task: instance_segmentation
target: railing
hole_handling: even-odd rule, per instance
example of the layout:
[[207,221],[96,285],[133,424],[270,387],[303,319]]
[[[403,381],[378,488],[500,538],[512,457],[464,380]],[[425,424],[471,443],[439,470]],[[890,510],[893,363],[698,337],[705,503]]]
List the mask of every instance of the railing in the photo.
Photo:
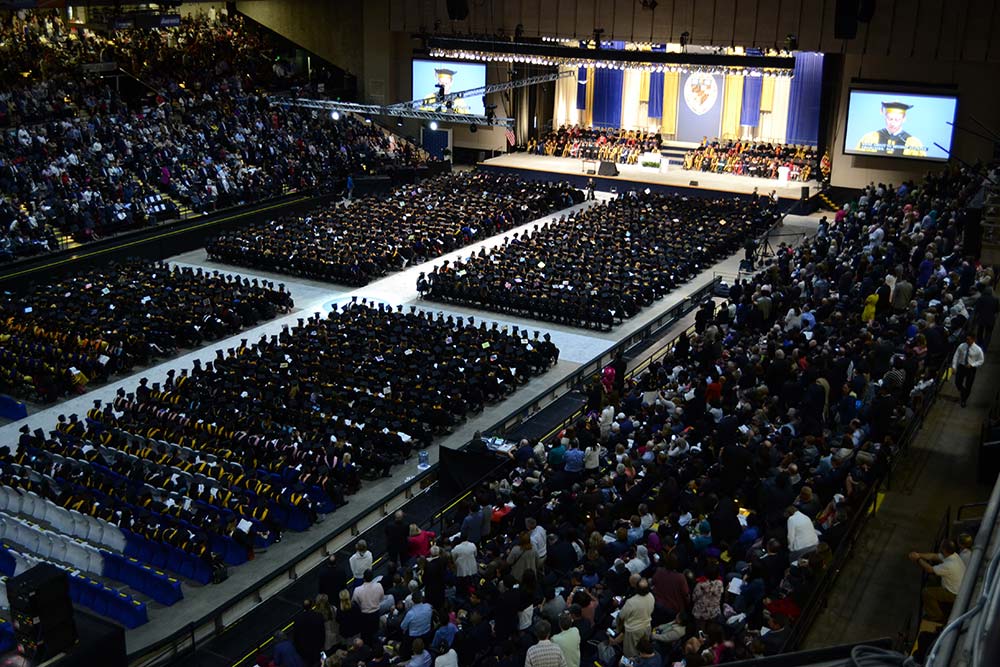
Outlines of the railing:
[[892,470],[911,445],[936,399],[944,380],[945,372],[949,365],[951,355],[947,354],[934,372],[935,383],[930,393],[925,399],[918,413],[908,422],[899,441],[899,446],[884,475],[869,488],[854,514],[850,519],[845,537],[837,549],[831,562],[824,571],[812,594],[802,608],[802,614],[794,625],[783,647],[782,653],[797,650],[819,615],[825,607],[829,593],[852,554],[854,546],[869,517],[874,513],[883,484],[888,488]]
[[[997,605],[1000,601],[1000,582],[996,579],[1000,571],[1000,548],[996,547],[998,521],[1000,521],[1000,477],[995,483],[989,500],[981,516],[980,527],[975,536],[968,565],[948,621],[928,653],[925,663],[928,667],[946,667],[953,664],[961,664],[975,666],[996,664],[995,655],[992,660],[984,658],[985,644],[991,640],[995,648],[996,638],[990,635],[996,624]],[[961,507],[956,518],[960,520],[966,507],[979,509],[980,503]],[[996,399],[987,420],[993,416],[1000,405]],[[987,552],[992,543],[995,551],[990,559]],[[959,649],[959,635],[964,631],[964,641]]]

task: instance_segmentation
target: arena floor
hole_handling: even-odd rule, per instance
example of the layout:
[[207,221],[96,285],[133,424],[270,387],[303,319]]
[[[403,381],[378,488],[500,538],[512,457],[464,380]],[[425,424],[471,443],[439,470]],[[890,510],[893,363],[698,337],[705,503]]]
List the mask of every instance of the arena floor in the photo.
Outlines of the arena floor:
[[[131,391],[142,377],[160,383],[170,369],[190,367],[194,359],[213,360],[216,349],[234,347],[244,338],[251,342],[281,330],[284,324],[294,325],[297,319],[356,298],[459,315],[473,315],[478,319],[549,333],[561,352],[559,363],[547,373],[535,378],[505,401],[488,407],[427,449],[431,464],[437,463],[439,447],[459,448],[469,441],[475,431],[485,429],[535,399],[542,392],[572,374],[574,370],[621,341],[719,275],[731,281],[737,274],[742,251],[715,265],[611,332],[597,332],[530,320],[498,317],[492,313],[457,307],[441,308],[420,300],[415,287],[418,274],[429,269],[434,263],[413,266],[357,289],[282,275],[254,272],[209,261],[203,249],[170,258],[169,262],[283,282],[291,292],[296,304],[294,312],[213,344],[181,355],[68,400],[32,411],[27,420],[0,427],[1,441],[16,447],[19,428],[25,423],[34,428],[52,429],[59,414],[84,414],[96,399],[111,400],[119,386]],[[326,534],[331,538],[343,531],[349,518],[363,508],[380,504],[408,477],[417,474],[416,459],[394,469],[392,477],[364,484],[346,507],[342,507],[305,533],[287,532],[282,541],[259,554],[255,560],[231,570],[228,581],[208,587],[184,581],[185,598],[168,609],[146,599],[151,622],[126,633],[129,653],[138,651],[185,628],[190,621],[212,611],[220,602],[234,597]],[[797,243],[814,232],[820,214],[809,216],[787,216],[782,228],[772,233],[771,242]],[[505,236],[531,228],[532,224],[592,205],[586,202],[444,256],[435,261],[452,260],[499,245]],[[609,199],[612,194],[597,192],[598,199]],[[687,326],[682,320],[675,327]]]

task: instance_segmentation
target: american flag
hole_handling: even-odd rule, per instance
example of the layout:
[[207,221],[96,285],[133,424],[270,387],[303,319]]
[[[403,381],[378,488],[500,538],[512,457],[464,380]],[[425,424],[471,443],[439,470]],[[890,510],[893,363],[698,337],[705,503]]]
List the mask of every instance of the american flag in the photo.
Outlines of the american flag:
[[516,144],[516,137],[514,131],[508,127],[505,127],[505,133],[508,143],[512,146]]

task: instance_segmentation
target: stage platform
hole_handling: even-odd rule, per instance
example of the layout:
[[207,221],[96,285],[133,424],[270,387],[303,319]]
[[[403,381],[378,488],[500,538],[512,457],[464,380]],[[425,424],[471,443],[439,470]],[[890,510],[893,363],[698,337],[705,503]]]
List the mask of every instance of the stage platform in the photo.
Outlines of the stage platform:
[[[781,182],[780,180],[685,170],[672,159],[667,165],[657,169],[635,165],[617,164],[619,176],[593,176],[599,190],[645,188],[689,191],[705,190],[709,194],[716,192],[750,195],[756,188],[760,195],[775,191],[782,200],[801,200],[803,186],[808,187],[810,198],[821,190],[820,182],[813,180],[802,182]],[[541,174],[555,175],[559,179],[566,178],[579,187],[584,187],[588,178],[581,159],[519,153],[510,153],[485,160],[477,164],[482,168],[516,172],[526,178],[539,178]],[[597,165],[588,160],[589,165]]]

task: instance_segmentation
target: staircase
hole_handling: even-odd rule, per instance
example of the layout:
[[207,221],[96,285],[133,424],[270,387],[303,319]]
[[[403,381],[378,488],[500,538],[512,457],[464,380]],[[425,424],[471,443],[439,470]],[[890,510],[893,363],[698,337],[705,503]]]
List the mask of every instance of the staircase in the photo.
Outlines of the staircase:
[[820,208],[833,212],[839,211],[841,207],[834,202],[830,198],[826,192],[820,192],[817,196],[822,203]]

